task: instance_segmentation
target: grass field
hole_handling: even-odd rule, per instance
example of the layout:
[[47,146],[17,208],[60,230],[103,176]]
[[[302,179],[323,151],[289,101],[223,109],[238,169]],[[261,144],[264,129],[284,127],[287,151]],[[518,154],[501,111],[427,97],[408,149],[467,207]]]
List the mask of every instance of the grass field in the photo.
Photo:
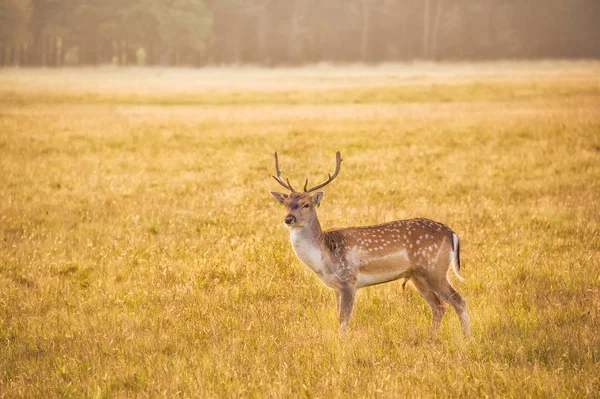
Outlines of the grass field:
[[[126,69],[0,70],[0,397],[303,397],[598,397],[600,380],[600,62],[535,62],[527,63],[356,66],[266,70],[252,68],[192,70]],[[284,173],[299,185],[306,175],[316,182],[333,170],[336,149],[345,158],[340,175],[327,189],[319,214],[323,228],[368,224],[421,216],[449,224],[461,237],[463,283],[451,280],[468,301],[473,338],[463,339],[456,314],[447,312],[438,337],[428,338],[430,310],[414,289],[402,294],[399,281],[360,290],[347,338],[338,337],[334,294],[294,257],[283,220],[286,212],[267,193],[280,188],[272,178],[274,149],[279,152]]]

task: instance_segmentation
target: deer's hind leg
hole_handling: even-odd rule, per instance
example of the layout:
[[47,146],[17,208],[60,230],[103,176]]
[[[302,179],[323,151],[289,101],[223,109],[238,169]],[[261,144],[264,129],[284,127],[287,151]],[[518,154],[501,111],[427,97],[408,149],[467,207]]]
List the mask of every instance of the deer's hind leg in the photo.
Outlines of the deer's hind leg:
[[444,304],[441,300],[439,296],[431,289],[429,287],[426,282],[422,281],[417,277],[412,277],[410,281],[411,281],[424,300],[425,300],[432,312],[432,319],[430,329],[430,335],[435,335],[441,324],[442,319],[446,309]]
[[451,285],[448,281],[445,275],[441,278],[437,279],[430,278],[426,280],[428,286],[432,290],[445,302],[451,305],[458,315],[463,333],[468,336],[470,333],[469,318],[467,312],[466,299],[459,294]]
[[459,317],[463,333],[468,336],[470,333],[470,325],[466,307],[466,299],[463,297],[447,282],[446,287],[438,293],[443,300],[451,305],[454,309]]

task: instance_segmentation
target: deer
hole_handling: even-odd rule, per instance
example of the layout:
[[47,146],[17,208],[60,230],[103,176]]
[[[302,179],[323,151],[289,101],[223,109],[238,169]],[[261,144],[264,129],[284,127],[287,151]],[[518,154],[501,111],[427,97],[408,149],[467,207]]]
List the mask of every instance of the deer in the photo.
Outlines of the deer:
[[376,225],[340,228],[323,231],[316,212],[324,196],[324,191],[317,191],[332,182],[339,174],[342,160],[341,155],[337,150],[335,171],[324,182],[308,188],[308,177],[305,182],[303,191],[296,191],[288,179],[282,180],[277,151],[274,155],[276,176],[271,176],[290,193],[270,191],[271,196],[286,207],[287,214],[284,218],[284,224],[289,227],[291,244],[297,258],[316,274],[321,281],[335,292],[336,304],[340,335],[346,335],[355,300],[357,289],[403,279],[402,291],[409,280],[431,309],[432,317],[429,332],[430,336],[435,335],[441,324],[447,302],[458,315],[463,333],[469,337],[470,329],[465,299],[453,287],[448,280],[449,268],[461,282],[465,280],[460,274],[460,242],[457,234],[446,225],[426,218],[399,220]]

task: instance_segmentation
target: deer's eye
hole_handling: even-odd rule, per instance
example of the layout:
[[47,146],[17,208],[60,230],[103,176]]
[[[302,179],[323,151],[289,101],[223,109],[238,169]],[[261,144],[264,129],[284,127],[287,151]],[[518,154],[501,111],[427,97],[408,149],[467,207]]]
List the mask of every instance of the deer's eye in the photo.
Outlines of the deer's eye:
[[308,209],[309,208],[309,204],[304,204],[302,208],[304,209]]

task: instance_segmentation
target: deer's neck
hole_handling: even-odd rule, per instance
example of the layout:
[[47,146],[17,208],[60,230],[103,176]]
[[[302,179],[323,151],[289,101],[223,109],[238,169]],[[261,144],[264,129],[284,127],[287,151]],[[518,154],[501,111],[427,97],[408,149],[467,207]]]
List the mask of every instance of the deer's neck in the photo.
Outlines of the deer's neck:
[[324,242],[324,235],[318,220],[315,216],[309,223],[301,227],[291,227],[290,236],[293,248],[298,258],[305,264],[315,272],[320,273],[323,268],[323,261],[325,245]]

